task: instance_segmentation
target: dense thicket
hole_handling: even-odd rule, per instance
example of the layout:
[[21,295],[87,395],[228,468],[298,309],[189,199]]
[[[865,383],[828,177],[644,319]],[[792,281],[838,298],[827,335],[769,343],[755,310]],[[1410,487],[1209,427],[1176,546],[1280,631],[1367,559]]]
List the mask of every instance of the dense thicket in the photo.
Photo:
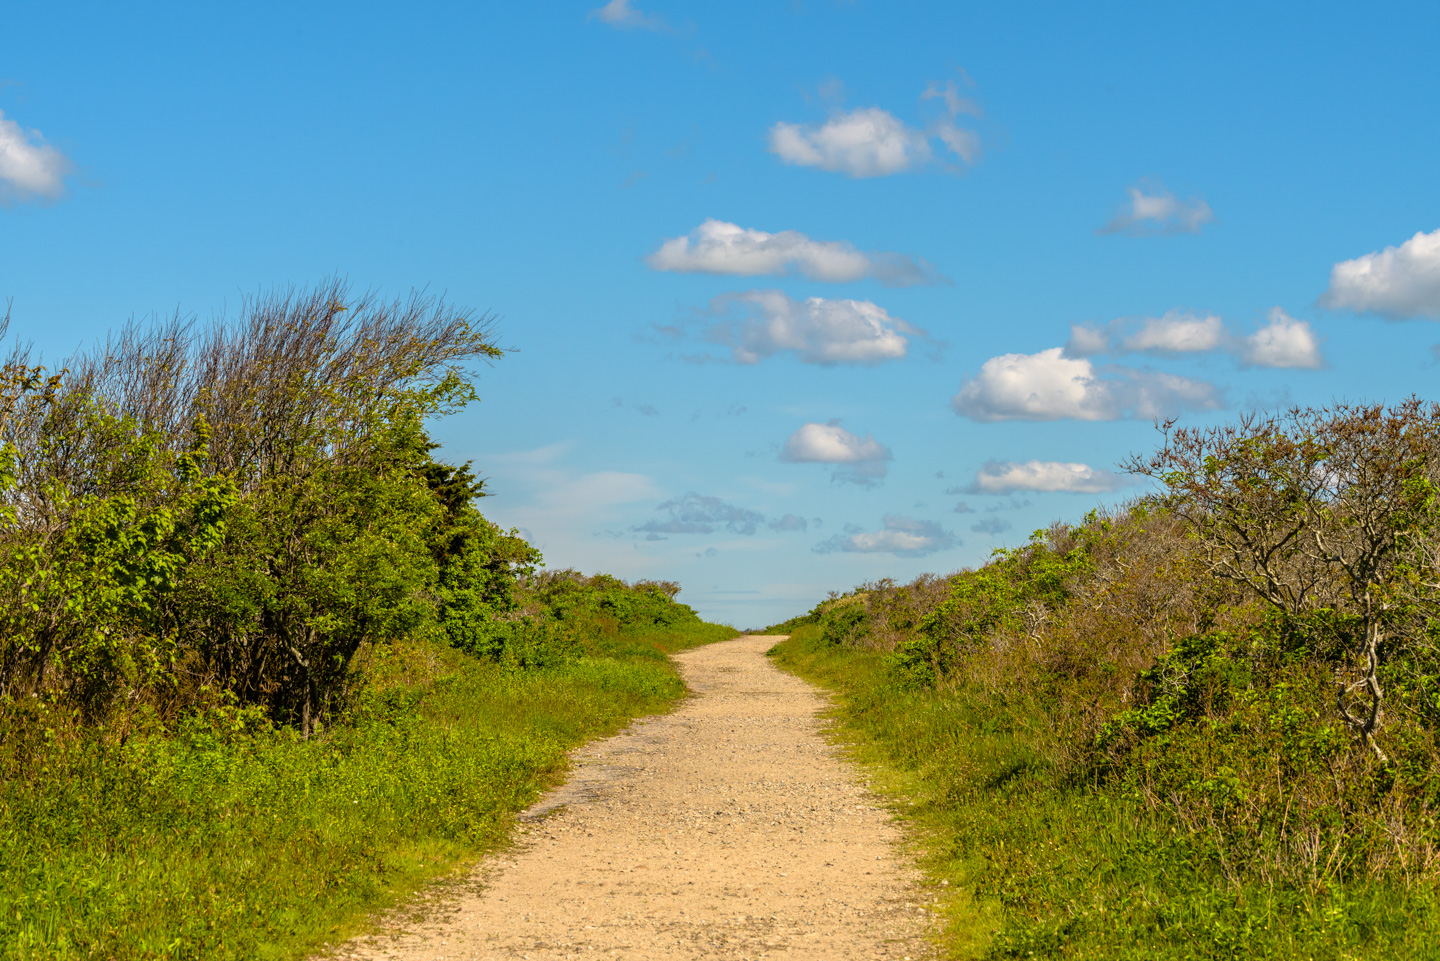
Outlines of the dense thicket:
[[[179,317],[160,324],[129,324],[101,345],[45,372],[21,344],[0,367],[0,702],[12,735],[56,710],[90,722],[173,716],[213,702],[260,706],[274,722],[295,725],[303,735],[351,701],[361,680],[355,657],[369,645],[433,636],[475,655],[499,659],[512,644],[524,659],[570,643],[557,628],[566,616],[547,599],[559,586],[525,587],[541,556],[513,532],[502,532],[474,507],[484,487],[469,468],[437,462],[425,425],[473,400],[473,366],[501,356],[490,319],[420,294],[392,302],[355,294],[337,279],[316,288],[249,298],[232,319],[206,324]],[[647,604],[657,589],[615,583],[608,594]],[[695,616],[668,593],[666,616]]]
[[934,692],[1025,742],[1025,768],[1049,790],[1084,790],[1132,803],[1204,846],[1216,875],[1235,884],[1292,885],[1309,891],[1360,878],[1433,886],[1440,874],[1440,504],[1440,406],[1414,400],[1392,407],[1346,406],[1249,416],[1219,429],[1183,430],[1167,424],[1161,449],[1128,465],[1158,482],[1160,492],[1114,511],[1095,511],[1078,524],[1055,524],[979,569],[907,583],[877,582],[822,603],[808,615],[777,627],[811,633],[833,646],[884,652],[895,684]]

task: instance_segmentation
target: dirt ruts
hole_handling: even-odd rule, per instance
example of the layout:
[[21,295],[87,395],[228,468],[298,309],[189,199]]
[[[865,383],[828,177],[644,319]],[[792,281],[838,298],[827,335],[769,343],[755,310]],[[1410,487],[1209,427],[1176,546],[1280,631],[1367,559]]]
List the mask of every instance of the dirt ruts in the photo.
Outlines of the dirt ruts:
[[571,779],[526,813],[517,841],[507,852],[486,862],[468,882],[448,888],[419,922],[395,933],[356,939],[331,956],[371,959],[753,959],[894,959],[931,957],[929,899],[897,852],[899,832],[861,783],[861,776],[822,739],[817,713],[825,704],[813,687],[773,667],[763,654],[779,637],[749,636],[684,652],[676,657],[694,696],[673,713],[639,722],[620,735],[580,750]]

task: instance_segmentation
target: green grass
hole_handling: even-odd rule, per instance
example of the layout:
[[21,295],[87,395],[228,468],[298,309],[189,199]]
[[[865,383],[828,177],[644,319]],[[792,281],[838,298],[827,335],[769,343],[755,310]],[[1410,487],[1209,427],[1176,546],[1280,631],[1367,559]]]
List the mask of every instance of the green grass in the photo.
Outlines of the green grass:
[[1116,785],[1063,784],[1027,747],[1024,732],[967,704],[960,695],[911,690],[894,683],[881,655],[826,646],[814,626],[801,626],[772,652],[780,666],[835,692],[835,731],[861,761],[874,765],[921,842],[926,873],[946,894],[945,953],[951,958],[1177,959],[1440,959],[1440,894],[1425,885],[1406,887],[1398,881],[1356,878],[1309,888],[1267,881],[1243,864],[1226,863],[1226,848],[1200,830],[1187,829],[1163,812],[1149,814]]
[[662,653],[735,635],[733,630],[694,624],[684,632],[605,639],[590,656],[537,670],[518,671],[436,650],[421,652],[444,665],[425,684],[376,685],[349,722],[306,741],[267,727],[246,731],[234,711],[188,721],[178,731],[112,743],[101,737],[60,738],[0,781],[0,958],[292,958],[361,929],[372,911],[395,903],[425,882],[471,862],[504,840],[516,814],[563,774],[567,750],[589,739],[612,733],[636,716],[667,709],[685,690]]

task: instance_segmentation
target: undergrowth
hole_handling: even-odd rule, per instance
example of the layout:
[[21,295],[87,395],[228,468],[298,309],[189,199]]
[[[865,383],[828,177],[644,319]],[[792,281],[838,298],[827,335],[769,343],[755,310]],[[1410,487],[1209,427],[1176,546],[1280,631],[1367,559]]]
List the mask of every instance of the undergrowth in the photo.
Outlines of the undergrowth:
[[1378,878],[1331,876],[1319,885],[1290,883],[1237,866],[1217,827],[1193,831],[1166,811],[1149,808],[1125,783],[1068,778],[1008,716],[950,692],[917,686],[895,670],[893,655],[827,643],[818,624],[800,624],[772,653],[780,665],[837,693],[833,714],[840,735],[863,760],[887,770],[924,849],[927,874],[947,892],[943,950],[951,958],[1180,959],[1440,959],[1440,907],[1434,887]]

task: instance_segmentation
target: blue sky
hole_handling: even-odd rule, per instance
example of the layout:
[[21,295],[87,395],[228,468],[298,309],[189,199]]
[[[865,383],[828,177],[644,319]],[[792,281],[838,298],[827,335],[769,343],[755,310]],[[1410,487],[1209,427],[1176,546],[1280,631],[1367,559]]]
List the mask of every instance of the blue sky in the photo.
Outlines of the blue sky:
[[1040,526],[1134,494],[1116,463],[1153,445],[1157,415],[1210,424],[1256,407],[1435,395],[1440,285],[1440,10],[1433,4],[998,4],[596,1],[574,4],[33,4],[10,9],[0,71],[0,296],[13,300],[13,329],[56,359],[133,316],[231,311],[246,292],[344,275],[356,286],[398,295],[419,286],[498,315],[510,355],[480,376],[481,403],[436,428],[447,454],[489,477],[488,516],[527,531],[552,566],[680,580],[684,599],[712,618],[755,627],[807,609],[832,589],[976,564]]

